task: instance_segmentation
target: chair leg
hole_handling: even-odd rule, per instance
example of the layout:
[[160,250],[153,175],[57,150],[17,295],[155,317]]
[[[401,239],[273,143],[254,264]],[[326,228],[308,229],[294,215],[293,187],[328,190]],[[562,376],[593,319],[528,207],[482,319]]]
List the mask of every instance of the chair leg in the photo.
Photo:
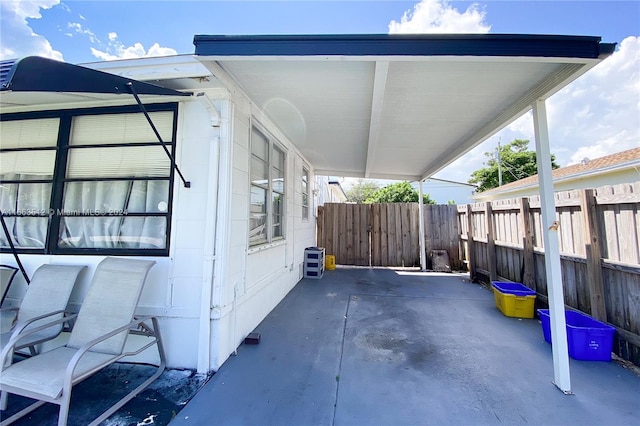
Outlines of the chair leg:
[[68,417],[69,409],[68,405],[60,405],[59,412],[58,422],[58,426],[66,426]]
[[7,409],[8,394],[4,391],[3,390],[0,394],[0,411],[1,409],[3,411]]
[[153,382],[162,375],[166,367],[166,357],[156,317],[151,318],[153,326],[153,334],[156,340],[155,342],[160,359],[160,364],[154,374],[142,383],[128,394],[113,405],[107,410],[89,424],[89,426],[97,426],[121,408],[128,402],[142,392]]
[[63,394],[61,398],[59,410],[58,422],[58,426],[66,426],[69,412],[70,405],[71,393],[63,390]]

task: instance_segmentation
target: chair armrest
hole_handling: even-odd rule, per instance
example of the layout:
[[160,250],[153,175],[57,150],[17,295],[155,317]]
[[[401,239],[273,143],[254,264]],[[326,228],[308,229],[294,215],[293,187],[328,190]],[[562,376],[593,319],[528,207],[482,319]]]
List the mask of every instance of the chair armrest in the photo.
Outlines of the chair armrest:
[[[51,326],[64,323],[76,317],[78,314],[73,314],[47,323],[29,330],[23,331],[27,324],[21,325],[22,332],[14,331],[9,341],[0,354],[0,371],[4,371],[6,360],[9,354],[13,354],[17,342],[21,339],[32,334],[45,330]],[[61,313],[66,311],[56,311],[53,313],[46,314],[35,318],[43,319],[51,315]],[[33,318],[33,321],[25,322],[28,323],[35,321]]]
[[[73,380],[73,373],[82,356],[92,347],[99,343],[124,331],[131,330],[134,326],[139,327],[144,322],[155,317],[149,315],[134,319],[134,320],[129,323],[100,336],[80,347],[68,363],[65,375],[64,388],[69,389],[71,388]],[[119,358],[123,354],[114,354],[114,358]],[[93,374],[93,370],[84,374],[87,375]],[[148,331],[148,327],[144,326],[147,329]]]
[[[59,310],[44,314],[31,318],[27,320],[16,323],[12,335],[17,333],[21,333],[27,326],[35,322],[45,318],[59,314],[71,314],[74,318],[76,314],[72,314],[65,310]],[[43,324],[47,328],[58,323],[57,320],[55,323],[51,323]],[[72,318],[71,316],[65,316],[62,318],[66,318],[68,320]]]

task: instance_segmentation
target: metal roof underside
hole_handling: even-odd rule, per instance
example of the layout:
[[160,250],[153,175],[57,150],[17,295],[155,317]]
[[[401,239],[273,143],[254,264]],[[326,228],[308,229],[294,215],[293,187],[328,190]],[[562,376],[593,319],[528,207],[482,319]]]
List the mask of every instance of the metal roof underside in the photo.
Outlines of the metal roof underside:
[[132,104],[137,103],[126,86],[130,83],[143,101],[181,99],[190,94],[100,71],[36,56],[32,56],[18,60],[4,61],[0,62],[0,108],[14,108],[58,109],[72,106],[76,108],[84,103],[88,105],[109,102]]
[[195,55],[221,82],[230,81],[241,88],[248,96],[287,136],[313,165],[318,174],[338,176],[417,180],[431,176],[529,110],[536,100],[547,98],[577,78],[613,52],[616,44],[601,43],[599,37],[482,34],[478,35],[361,35],[223,36],[195,35]]

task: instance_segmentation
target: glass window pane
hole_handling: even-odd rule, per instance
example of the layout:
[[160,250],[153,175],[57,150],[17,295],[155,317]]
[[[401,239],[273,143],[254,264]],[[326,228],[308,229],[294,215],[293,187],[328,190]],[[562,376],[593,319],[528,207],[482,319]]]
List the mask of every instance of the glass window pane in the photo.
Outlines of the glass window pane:
[[56,152],[55,150],[30,150],[28,151],[22,151],[4,152],[0,153],[0,169],[3,174],[12,173],[30,175],[43,175],[52,176],[53,172]]
[[278,148],[274,146],[274,150],[273,148],[274,153],[273,164],[274,168],[278,169],[278,170],[282,171],[282,175],[284,173],[284,169],[285,157],[284,152]]
[[36,183],[22,182],[18,184],[0,184],[0,208],[4,214],[11,215],[31,216],[48,215],[49,210],[52,183]]
[[59,122],[59,118],[48,118],[44,119],[34,119],[26,120],[4,121],[0,122],[0,149],[21,148],[31,148],[54,147],[57,143]]
[[66,215],[91,214],[114,214],[118,215],[126,213],[164,213],[168,211],[169,189],[169,182],[164,180],[152,181],[128,181],[68,182],[65,186],[65,192],[63,208]]
[[272,237],[279,237],[283,236],[283,225],[282,221],[284,216],[284,196],[280,194],[274,193],[272,195],[272,208],[273,226],[272,224],[273,232]]
[[141,217],[110,216],[106,217],[62,217],[59,239],[59,247],[68,248],[118,248],[161,249],[166,247],[166,217]]
[[[77,116],[73,118],[70,145],[118,144],[123,143],[160,143],[143,113],[128,113],[126,114],[109,114]],[[173,132],[173,111],[168,111],[148,113],[150,117],[165,143],[171,143]]]
[[120,228],[120,234],[118,238],[120,246],[126,248],[153,249],[161,249],[166,248],[166,217],[125,217]]
[[284,187],[285,183],[284,182],[284,178],[278,178],[273,180],[273,191],[281,193],[285,192],[284,191]]
[[256,185],[267,186],[268,184],[268,164],[255,157],[251,157],[251,183]]
[[283,194],[285,186],[284,159],[284,153],[278,148],[274,147],[274,152],[272,172],[272,189]]
[[[5,222],[8,228],[12,231],[11,236],[14,246],[18,248],[36,248],[40,249],[45,247],[48,224],[48,217],[5,217]],[[0,232],[0,245],[4,248],[10,247],[4,232]]]
[[131,181],[98,181],[96,182],[68,182],[65,186],[63,209],[65,215],[110,214],[121,215],[126,209],[126,204],[131,185]]
[[265,161],[268,161],[268,142],[267,138],[254,128],[252,132],[251,146],[251,150],[252,154]]
[[171,169],[171,162],[160,145],[155,146],[131,147],[78,148],[70,150],[69,154],[67,174],[68,178],[128,177],[169,177]]
[[308,173],[304,168],[303,170],[302,179],[301,186],[302,184],[301,189],[303,194],[308,194]]
[[125,209],[130,213],[166,213],[169,209],[169,181],[163,180],[152,180],[148,181],[133,181],[131,193]]
[[250,245],[253,245],[266,242],[267,238],[267,190],[255,186],[251,186],[250,224],[249,241]]

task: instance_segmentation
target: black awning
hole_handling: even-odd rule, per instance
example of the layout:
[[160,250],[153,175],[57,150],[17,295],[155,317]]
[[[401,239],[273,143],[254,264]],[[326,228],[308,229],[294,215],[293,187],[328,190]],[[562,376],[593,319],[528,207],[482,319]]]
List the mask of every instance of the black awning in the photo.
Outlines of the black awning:
[[147,83],[84,67],[37,56],[32,56],[13,61],[3,61],[0,65],[0,91],[25,92],[56,92],[79,93],[126,94],[132,93],[127,89],[127,84],[131,83],[139,95],[184,96],[190,96],[190,93],[185,93],[153,84]]

